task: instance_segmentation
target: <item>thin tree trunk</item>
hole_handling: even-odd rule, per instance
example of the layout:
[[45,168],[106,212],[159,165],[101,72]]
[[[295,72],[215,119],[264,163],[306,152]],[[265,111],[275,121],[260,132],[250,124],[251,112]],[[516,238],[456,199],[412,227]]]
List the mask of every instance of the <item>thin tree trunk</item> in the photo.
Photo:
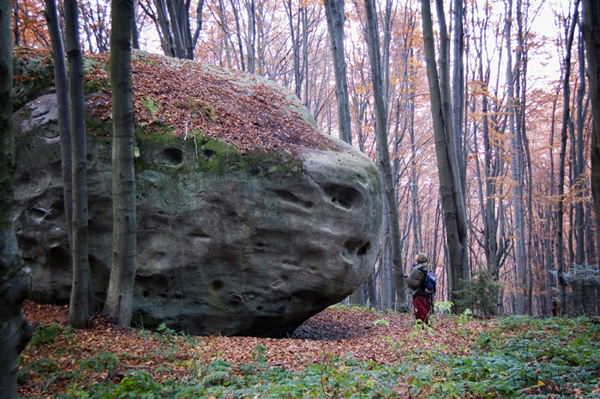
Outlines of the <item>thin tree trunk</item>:
[[139,33],[137,25],[137,5],[136,5],[133,12],[132,19],[132,48],[136,49],[140,49],[139,42]]
[[136,212],[134,162],[134,116],[131,65],[131,30],[130,23],[134,5],[133,0],[112,0],[111,59],[112,114],[113,120],[113,158],[112,162],[113,212],[113,251],[112,266],[104,312],[111,317],[121,326],[128,326],[131,318],[133,302],[133,295],[136,266]]
[[238,13],[238,9],[232,0],[230,0],[231,7],[234,17],[234,21],[236,25],[236,33],[237,43],[239,50],[239,61],[241,65],[241,71],[246,71],[246,67],[244,59],[245,59],[244,54],[244,49],[242,37],[242,33],[239,15]]
[[254,74],[255,70],[256,52],[256,30],[255,7],[255,0],[246,0],[246,6],[248,18],[248,26],[247,49],[247,63],[248,67],[247,69],[250,74]]
[[66,226],[70,249],[72,248],[73,238],[72,230],[73,216],[72,170],[71,125],[71,120],[69,96],[69,86],[64,54],[63,43],[60,31],[56,7],[55,0],[45,0],[46,9],[45,16],[52,47],[52,53],[54,65],[55,86],[57,95],[58,119],[60,135],[61,149],[61,157],[63,188],[63,196]]
[[595,0],[583,0],[583,31],[586,48],[588,79],[589,88],[588,90],[592,106],[592,119],[593,123],[591,156],[592,164],[592,189],[596,219],[596,243],[598,247],[598,254],[600,254],[600,211],[600,4]]
[[162,36],[161,44],[164,54],[171,57],[177,57],[177,52],[175,46],[175,42],[173,37],[173,33],[169,22],[165,0],[154,0],[155,5],[160,29],[162,32]]
[[577,90],[576,103],[576,110],[577,114],[576,121],[576,136],[573,141],[574,151],[574,187],[577,199],[575,203],[575,217],[576,239],[576,244],[575,263],[581,265],[585,263],[585,229],[584,206],[583,202],[584,182],[583,136],[584,126],[584,120],[587,113],[587,108],[584,104],[585,91],[586,87],[585,70],[585,60],[583,39],[582,35],[579,35],[578,50],[579,72],[579,86]]
[[88,206],[87,163],[84,92],[83,85],[83,56],[80,46],[78,16],[78,8],[75,0],[64,0],[65,15],[66,49],[69,66],[69,89],[71,114],[73,193],[73,277],[70,302],[67,323],[77,328],[89,328],[91,324],[90,318],[93,313],[94,305],[94,296],[88,256]]
[[524,314],[525,304],[524,298],[525,294],[524,278],[525,274],[524,264],[525,258],[525,244],[523,228],[522,189],[522,164],[520,154],[519,140],[516,138],[519,133],[515,127],[515,107],[514,103],[515,95],[514,91],[515,83],[513,74],[512,49],[512,12],[513,4],[512,0],[508,0],[505,22],[506,54],[507,54],[506,71],[506,79],[508,88],[507,103],[507,110],[509,121],[509,129],[511,148],[511,169],[513,184],[513,206],[516,252],[515,264],[516,266],[515,286],[516,292],[516,312],[519,314]]
[[15,0],[13,4],[14,4],[13,11],[14,21],[13,26],[14,42],[14,46],[21,46],[20,33],[20,18],[19,11],[20,13],[19,4],[19,0]]
[[565,167],[566,148],[568,136],[568,127],[570,120],[570,82],[569,80],[571,68],[571,50],[574,37],[575,28],[577,24],[579,0],[576,0],[574,12],[570,27],[566,37],[566,51],[564,67],[563,82],[563,106],[561,136],[561,142],[559,171],[558,194],[559,200],[557,206],[557,240],[556,244],[557,270],[561,311],[563,315],[567,313],[566,290],[567,283],[564,277],[565,268],[563,227],[564,203]]
[[[402,244],[400,236],[398,209],[395,193],[388,143],[387,126],[387,111],[384,101],[384,96],[381,78],[381,58],[379,51],[377,22],[375,6],[372,0],[365,0],[367,45],[371,67],[376,116],[377,144],[381,151],[381,160],[384,177],[384,187],[388,205],[392,245],[392,263],[395,276],[395,286],[399,300],[404,301],[406,297],[406,285],[403,277],[404,271],[402,259]],[[407,303],[400,303],[399,308],[407,309]]]
[[[452,126],[449,109],[450,99],[448,95],[448,79],[441,79],[447,82],[444,90],[446,94],[443,99],[435,59],[435,49],[433,35],[433,26],[429,0],[422,0],[422,12],[424,44],[433,122],[435,143],[441,195],[444,214],[450,265],[449,270],[450,275],[449,286],[450,300],[454,302],[456,293],[460,288],[460,280],[465,277],[466,251],[466,220],[459,193],[460,189],[457,185],[458,179],[456,175],[457,167],[453,164],[454,154],[451,148]],[[439,68],[448,76],[447,64]],[[443,15],[443,10],[438,14]]]
[[14,229],[12,208],[13,202],[15,158],[14,140],[12,124],[13,104],[12,100],[13,86],[13,62],[11,24],[11,2],[7,0],[0,0],[0,100],[0,159],[0,399],[17,399],[17,377],[19,356],[32,337],[32,328],[21,312],[21,306],[31,288],[30,270],[25,266],[18,245]]
[[[294,26],[294,12],[291,0],[287,0],[284,4],[288,18],[288,22],[290,34],[290,39],[292,47],[294,78],[295,93],[298,98],[301,98],[302,86],[302,78],[300,62],[300,35],[299,31],[300,27],[300,23]],[[300,14],[303,12],[301,7],[298,11],[298,17],[300,20]]]
[[343,0],[324,0],[333,61],[336,86],[336,96],[338,115],[339,135],[340,139],[352,145],[351,119],[350,118],[348,87],[346,73],[346,65],[344,47],[344,23],[345,19],[344,10],[344,4]]

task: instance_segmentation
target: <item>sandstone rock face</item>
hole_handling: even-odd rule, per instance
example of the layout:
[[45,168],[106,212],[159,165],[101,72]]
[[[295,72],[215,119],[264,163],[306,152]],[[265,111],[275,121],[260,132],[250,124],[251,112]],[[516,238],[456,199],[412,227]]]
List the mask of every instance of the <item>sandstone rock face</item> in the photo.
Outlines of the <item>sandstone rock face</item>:
[[[194,334],[277,336],[289,334],[308,318],[344,298],[358,288],[371,270],[377,253],[381,220],[381,186],[377,169],[370,160],[349,146],[334,139],[328,149],[298,147],[294,151],[239,153],[232,145],[195,134],[187,137],[137,135],[136,168],[138,224],[137,272],[134,299],[134,322],[146,328],[165,323],[168,327]],[[68,304],[70,290],[71,270],[64,214],[55,94],[47,94],[28,104],[25,112],[15,113],[15,134],[18,162],[15,189],[15,219],[18,239],[25,259],[33,271],[32,300]],[[88,139],[89,239],[90,259],[98,308],[103,302],[110,272],[112,229],[111,176],[111,138],[89,134]]]

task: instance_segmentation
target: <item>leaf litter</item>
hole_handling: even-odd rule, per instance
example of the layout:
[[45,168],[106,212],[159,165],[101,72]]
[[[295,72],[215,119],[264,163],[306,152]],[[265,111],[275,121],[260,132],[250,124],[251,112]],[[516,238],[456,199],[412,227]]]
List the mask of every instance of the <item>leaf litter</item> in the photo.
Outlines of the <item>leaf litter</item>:
[[[414,318],[409,314],[373,312],[359,308],[337,306],[331,307],[312,317],[297,329],[293,337],[280,339],[268,338],[211,336],[205,337],[191,337],[166,329],[159,333],[145,330],[120,327],[101,314],[93,317],[93,327],[87,330],[71,329],[66,324],[68,309],[64,306],[42,304],[26,301],[23,306],[24,314],[37,331],[42,327],[59,326],[62,332],[50,343],[27,346],[22,355],[22,366],[29,369],[26,381],[19,384],[19,394],[23,398],[60,394],[67,388],[70,375],[84,374],[90,384],[109,381],[117,383],[132,370],[145,370],[158,382],[195,373],[198,366],[219,359],[236,365],[253,362],[257,347],[265,347],[264,355],[269,366],[278,366],[291,371],[303,371],[307,366],[322,363],[326,357],[348,358],[358,361],[365,360],[384,365],[390,365],[407,358],[418,358],[420,354],[428,351],[465,356],[469,354],[477,336],[484,331],[497,325],[495,320],[485,321],[469,320],[459,323],[457,318],[440,317],[435,319],[432,332],[416,333]],[[49,363],[54,376],[52,384],[39,384],[47,377],[48,369],[40,366]],[[90,361],[102,365],[95,369],[89,367]]]

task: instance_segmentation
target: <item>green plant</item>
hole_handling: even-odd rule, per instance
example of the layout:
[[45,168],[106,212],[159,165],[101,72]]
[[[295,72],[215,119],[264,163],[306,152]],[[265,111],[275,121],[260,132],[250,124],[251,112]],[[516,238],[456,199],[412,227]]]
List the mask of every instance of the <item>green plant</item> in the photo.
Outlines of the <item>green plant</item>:
[[451,310],[454,305],[454,303],[449,301],[440,301],[442,302],[437,302],[434,304],[435,314],[441,316],[445,315],[449,315],[451,314]]
[[459,324],[465,324],[474,317],[474,316],[473,312],[469,309],[465,309],[458,319],[459,319]]
[[30,343],[31,346],[38,346],[42,345],[53,344],[58,336],[62,334],[65,330],[70,329],[70,327],[64,328],[58,324],[54,323],[49,326],[46,326],[45,323],[42,323],[36,327],[34,331],[34,335],[31,340]]
[[379,319],[375,321],[372,323],[376,326],[379,325],[383,325],[387,327],[391,326],[389,325],[391,324],[387,321],[383,319]]
[[154,101],[151,97],[145,97],[141,99],[141,103],[143,107],[144,108],[149,111],[152,115],[157,115],[161,108],[160,103]]
[[416,336],[425,334],[430,335],[432,335],[434,331],[432,327],[428,324],[427,323],[423,323],[421,319],[416,319],[412,329],[412,332],[409,334],[409,338],[412,338]]
[[473,278],[466,280],[461,280],[461,290],[456,292],[455,304],[460,309],[471,309],[477,315],[487,318],[497,314],[497,303],[499,284],[495,281],[493,273],[488,268],[482,268],[473,272]]
[[266,353],[267,349],[265,346],[261,345],[257,345],[251,354],[252,358],[254,362],[263,363],[267,362],[267,358]]

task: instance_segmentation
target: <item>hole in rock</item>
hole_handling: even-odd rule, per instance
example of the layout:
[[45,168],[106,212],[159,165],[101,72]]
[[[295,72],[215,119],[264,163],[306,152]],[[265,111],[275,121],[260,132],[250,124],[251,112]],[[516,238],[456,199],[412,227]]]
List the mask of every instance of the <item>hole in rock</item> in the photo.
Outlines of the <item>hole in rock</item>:
[[29,173],[27,172],[22,172],[18,177],[16,181],[19,182],[23,182],[23,183],[27,182],[31,180],[31,177]]
[[70,254],[68,250],[60,246],[56,246],[49,249],[46,254],[46,262],[49,270],[69,270],[71,266],[71,258]]
[[222,289],[224,285],[225,284],[221,281],[213,281],[212,284],[212,289],[216,291]]
[[202,156],[205,158],[211,159],[214,158],[215,154],[215,152],[211,150],[207,149],[202,149]]
[[357,253],[358,256],[363,256],[367,254],[371,246],[369,241],[366,244],[359,248],[358,252]]
[[150,295],[149,291],[148,290],[144,290],[142,294],[143,297],[146,298]]
[[176,148],[167,148],[162,151],[162,154],[164,158],[165,164],[173,166],[178,166],[182,164],[183,162],[183,152],[180,150]]
[[34,221],[38,223],[40,223],[50,212],[51,211],[43,208],[35,207],[31,209],[30,208],[29,214]]
[[327,196],[331,197],[331,202],[337,207],[345,209],[351,209],[362,205],[363,201],[362,196],[359,191],[351,187],[339,185],[340,184],[328,184],[323,186],[323,189]]
[[313,202],[304,200],[292,193],[286,190],[272,190],[277,196],[280,199],[285,202],[291,203],[298,206],[308,209],[312,208]]
[[370,242],[366,242],[366,243],[358,241],[353,241],[351,240],[344,243],[343,252],[344,256],[351,255],[361,256],[365,256],[368,252],[371,247]]

